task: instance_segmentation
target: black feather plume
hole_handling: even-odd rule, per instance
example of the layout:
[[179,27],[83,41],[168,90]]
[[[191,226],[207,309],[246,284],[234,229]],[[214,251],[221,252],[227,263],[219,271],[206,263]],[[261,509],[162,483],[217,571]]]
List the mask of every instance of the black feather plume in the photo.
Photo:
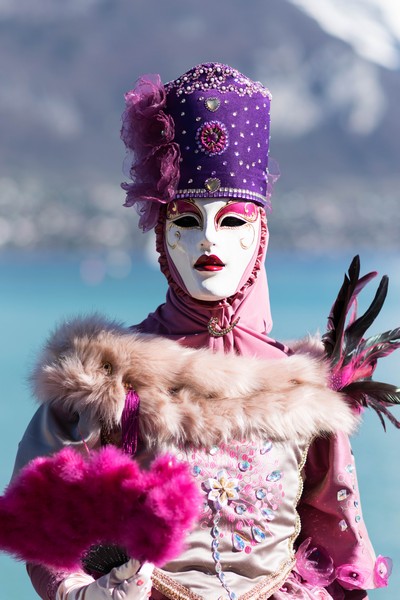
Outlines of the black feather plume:
[[359,345],[366,331],[372,324],[380,312],[386,298],[388,287],[388,276],[383,276],[380,283],[374,298],[366,312],[347,327],[344,336],[344,345],[349,356],[358,345]]
[[[393,329],[366,339],[363,336],[379,314],[386,298],[388,287],[388,277],[384,276],[370,305],[363,315],[357,318],[356,311],[358,295],[369,281],[375,277],[378,273],[372,272],[360,278],[360,261],[358,255],[353,259],[328,317],[327,332],[322,336],[322,340],[331,371],[331,387],[347,395],[357,407],[369,407],[375,410],[385,430],[385,417],[399,429],[400,423],[389,411],[388,407],[400,404],[400,388],[389,384],[373,381],[372,376],[379,358],[386,356],[400,347],[400,328]],[[352,313],[349,319],[349,314],[352,309]]]
[[386,431],[383,415],[388,418],[390,422],[398,428],[400,428],[400,421],[393,416],[388,409],[388,406],[396,405],[400,405],[400,389],[394,385],[369,380],[365,381],[358,381],[344,387],[341,391],[351,398],[361,407],[369,407],[376,411]]

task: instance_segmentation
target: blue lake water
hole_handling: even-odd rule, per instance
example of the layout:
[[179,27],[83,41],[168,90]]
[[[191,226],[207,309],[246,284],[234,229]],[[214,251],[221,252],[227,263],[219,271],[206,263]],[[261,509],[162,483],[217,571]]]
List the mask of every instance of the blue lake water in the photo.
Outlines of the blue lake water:
[[[9,479],[18,442],[36,407],[27,383],[27,375],[37,351],[50,329],[61,319],[68,315],[98,311],[129,324],[139,321],[165,299],[166,284],[164,278],[140,256],[133,256],[129,274],[129,261],[119,261],[119,268],[109,268],[110,261],[103,257],[68,256],[61,254],[11,254],[0,254],[0,374],[1,378],[0,447],[0,488],[4,489]],[[400,552],[399,541],[400,521],[400,473],[398,459],[400,435],[390,424],[385,434],[375,414],[366,414],[362,428],[353,440],[365,519],[377,553],[394,558],[394,572],[389,589],[370,592],[370,598],[387,600],[396,598],[400,587]],[[327,314],[352,257],[348,255],[326,258],[275,253],[271,251],[267,263],[274,323],[273,336],[282,340],[292,339],[317,330],[324,331]],[[389,274],[391,281],[388,300],[374,329],[382,331],[400,325],[400,257],[396,255],[361,256],[363,272],[374,269]],[[36,596],[21,564],[0,554],[1,598],[8,600],[33,600]],[[393,383],[400,382],[400,352],[386,359],[378,368],[376,378]],[[366,303],[370,301],[375,290],[373,284],[369,292],[365,291]]]

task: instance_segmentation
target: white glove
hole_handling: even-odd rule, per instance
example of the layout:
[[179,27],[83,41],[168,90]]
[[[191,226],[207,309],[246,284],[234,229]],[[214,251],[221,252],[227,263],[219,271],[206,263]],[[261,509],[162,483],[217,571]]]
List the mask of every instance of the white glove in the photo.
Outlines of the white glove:
[[140,569],[140,563],[132,559],[122,566],[113,568],[108,574],[103,576],[96,581],[90,576],[82,572],[68,575],[60,585],[57,591],[56,600],[147,600],[151,593],[151,576],[154,566],[150,563],[145,563]]

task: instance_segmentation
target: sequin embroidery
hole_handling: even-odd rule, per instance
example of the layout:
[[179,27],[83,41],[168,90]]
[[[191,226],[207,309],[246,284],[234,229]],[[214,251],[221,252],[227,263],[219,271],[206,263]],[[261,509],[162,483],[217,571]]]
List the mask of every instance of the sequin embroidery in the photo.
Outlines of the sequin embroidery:
[[204,509],[200,522],[201,529],[209,529],[211,540],[211,550],[216,575],[230,598],[234,598],[235,594],[230,588],[223,567],[223,553],[220,549],[221,538],[231,539],[231,551],[248,554],[252,552],[253,547],[261,544],[274,534],[272,526],[285,494],[283,484],[285,475],[272,452],[272,442],[266,440],[257,446],[247,442],[241,442],[236,445],[213,447],[206,453],[192,449],[187,458],[197,466],[192,471],[194,477],[200,480],[205,495]]
[[199,127],[196,133],[196,140],[199,150],[209,156],[221,155],[228,147],[229,143],[229,135],[226,127],[221,121],[209,121],[204,123],[201,127]]

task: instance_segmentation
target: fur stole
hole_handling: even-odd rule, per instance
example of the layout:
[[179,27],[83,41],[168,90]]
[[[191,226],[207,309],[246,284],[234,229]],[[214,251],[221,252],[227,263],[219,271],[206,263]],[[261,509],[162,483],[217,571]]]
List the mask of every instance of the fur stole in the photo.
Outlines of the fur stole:
[[127,389],[134,389],[140,397],[140,437],[149,445],[189,444],[207,446],[235,439],[257,439],[286,440],[334,433],[338,430],[351,433],[357,424],[357,418],[343,395],[328,388],[328,369],[319,343],[312,341],[300,345],[301,352],[282,359],[264,360],[233,355],[218,355],[207,349],[193,350],[165,338],[134,332],[98,316],[65,321],[49,338],[31,376],[34,392],[41,403],[60,403],[79,414],[87,412],[110,428],[119,424],[124,406]]

